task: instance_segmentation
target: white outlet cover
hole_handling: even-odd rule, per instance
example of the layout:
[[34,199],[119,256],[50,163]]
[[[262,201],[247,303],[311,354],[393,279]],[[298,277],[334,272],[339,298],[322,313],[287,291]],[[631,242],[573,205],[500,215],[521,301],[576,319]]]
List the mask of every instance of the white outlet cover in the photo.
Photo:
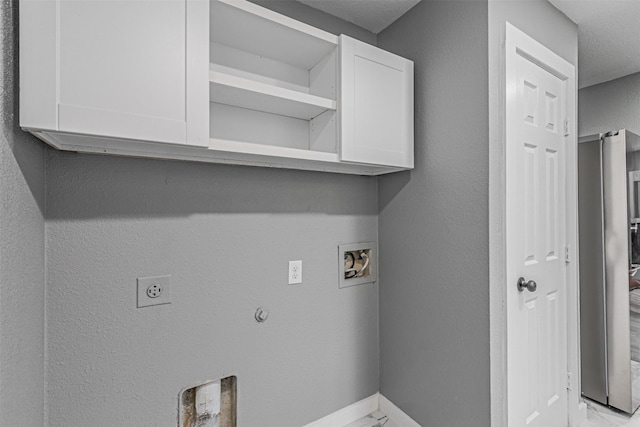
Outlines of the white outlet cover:
[[298,284],[302,283],[302,260],[297,260],[295,261],[289,261],[289,275],[288,284]]
[[[170,287],[171,277],[169,274],[164,276],[157,276],[137,278],[137,306],[138,308],[156,305],[171,304],[171,291]],[[152,286],[159,286],[161,290],[160,294],[156,297],[150,297],[146,291]]]

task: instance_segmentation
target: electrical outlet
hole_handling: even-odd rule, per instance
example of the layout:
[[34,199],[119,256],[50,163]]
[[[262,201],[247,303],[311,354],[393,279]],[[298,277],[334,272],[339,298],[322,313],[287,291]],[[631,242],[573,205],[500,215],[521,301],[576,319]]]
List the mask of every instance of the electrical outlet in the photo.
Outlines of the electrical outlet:
[[171,303],[170,281],[171,277],[170,274],[165,276],[158,276],[137,278],[137,307],[139,308],[149,306],[167,304]]
[[157,298],[161,296],[163,291],[163,287],[158,283],[154,283],[147,288],[146,293],[149,298]]
[[288,278],[289,276],[288,284],[298,284],[302,283],[302,260],[298,260],[296,261],[289,261],[289,273]]

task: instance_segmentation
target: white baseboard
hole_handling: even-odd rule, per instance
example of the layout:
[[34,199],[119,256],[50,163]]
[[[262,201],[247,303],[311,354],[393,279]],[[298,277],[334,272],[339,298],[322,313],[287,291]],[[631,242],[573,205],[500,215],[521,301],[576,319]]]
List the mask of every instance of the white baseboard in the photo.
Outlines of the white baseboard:
[[369,414],[379,410],[391,420],[394,426],[401,427],[421,427],[418,423],[411,418],[381,394],[378,393],[362,400],[337,411],[309,424],[303,427],[342,427],[359,419],[365,417]]
[[374,411],[378,410],[378,393],[371,396],[337,411],[309,424],[303,427],[341,427],[366,416]]
[[587,406],[583,399],[580,399],[580,403],[578,404],[575,416],[575,420],[571,423],[572,426],[577,427],[587,423]]
[[402,427],[422,427],[418,423],[411,418],[399,408],[386,398],[383,395],[379,394],[379,410],[388,417],[395,426]]

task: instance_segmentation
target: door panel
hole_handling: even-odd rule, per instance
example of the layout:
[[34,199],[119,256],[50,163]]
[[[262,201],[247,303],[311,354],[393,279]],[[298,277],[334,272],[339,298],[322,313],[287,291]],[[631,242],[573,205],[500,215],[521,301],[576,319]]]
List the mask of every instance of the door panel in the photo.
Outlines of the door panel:
[[109,136],[179,143],[185,143],[186,134],[186,2],[182,0],[156,1],[150,0],[128,1],[101,0],[89,1],[66,0],[58,2],[59,38],[59,131],[100,134]]
[[548,348],[547,360],[548,360],[546,380],[547,392],[547,406],[552,405],[560,396],[561,392],[558,388],[559,382],[557,381],[560,371],[558,362],[561,357],[560,350],[559,330],[563,327],[558,321],[560,308],[558,304],[558,292],[552,292],[547,295],[546,307],[547,305],[547,325],[546,332],[548,339]]
[[558,190],[557,186],[558,174],[558,152],[551,149],[546,149],[546,185],[548,190],[546,192],[546,221],[547,225],[546,244],[547,251],[546,255],[548,261],[558,258],[559,250],[559,241],[557,233],[558,219]]
[[342,35],[340,39],[341,64],[340,69],[340,155],[341,161],[382,165],[409,168],[413,168],[413,62],[378,48]]
[[536,208],[539,204],[538,197],[539,197],[538,184],[538,151],[536,145],[524,143],[524,174],[522,178],[523,204],[524,224],[528,225],[524,231],[524,251],[523,256],[525,265],[533,265],[537,263],[536,252],[536,237],[539,232],[539,224],[535,221],[536,217]]
[[526,340],[526,348],[525,358],[523,362],[527,367],[528,376],[527,381],[528,386],[525,394],[528,405],[525,412],[526,418],[526,424],[529,424],[540,416],[539,398],[538,398],[540,385],[538,380],[540,360],[538,356],[539,348],[539,332],[540,318],[538,301],[538,297],[536,296],[524,302],[523,317],[527,332],[524,336]]

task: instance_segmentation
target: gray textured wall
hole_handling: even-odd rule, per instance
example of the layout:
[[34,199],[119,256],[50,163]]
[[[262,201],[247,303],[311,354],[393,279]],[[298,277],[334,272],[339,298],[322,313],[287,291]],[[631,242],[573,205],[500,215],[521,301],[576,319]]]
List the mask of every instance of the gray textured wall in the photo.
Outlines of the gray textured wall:
[[[491,366],[492,373],[491,384],[492,425],[502,425],[506,414],[499,409],[507,410],[503,404],[506,400],[505,394],[504,355],[506,349],[502,347],[502,336],[506,333],[504,327],[503,297],[506,280],[504,270],[505,255],[503,250],[504,232],[501,226],[503,212],[502,199],[505,190],[504,183],[502,128],[504,113],[500,105],[500,98],[504,92],[501,79],[502,70],[501,57],[503,36],[505,29],[505,21],[509,22],[547,47],[577,67],[577,26],[546,0],[529,0],[517,1],[489,0],[489,126],[490,130],[489,155],[489,180],[491,184],[489,188],[489,214],[490,287],[491,347],[492,351]],[[570,349],[569,358],[573,357]]]
[[43,144],[19,129],[17,111],[18,84],[16,76],[17,64],[17,2],[3,1],[0,5],[0,70],[2,78],[2,95],[0,105],[0,332],[0,426],[42,426],[44,422],[44,370],[45,334],[44,313],[45,295],[44,291],[45,275],[45,176],[45,149]]
[[[231,374],[238,375],[239,427],[299,427],[378,391],[378,293],[377,284],[338,289],[337,244],[377,240],[377,179],[371,178],[297,171],[83,155],[47,150],[47,309],[49,362],[47,372],[50,426],[175,426],[180,390],[195,383]],[[172,274],[172,305],[136,309],[136,277]],[[303,285],[287,286],[288,260],[303,259]],[[262,325],[253,319],[256,307],[267,306],[271,317]],[[335,29],[343,24],[326,14],[323,21]]]
[[[300,426],[375,393],[378,388],[378,291],[375,285],[337,289],[337,245],[341,243],[377,240],[376,179],[329,174],[70,154],[49,150],[47,173],[47,287],[49,420],[52,426],[85,426],[88,419],[96,426],[169,425],[175,420],[179,390],[197,382],[233,374],[238,376],[239,426],[268,427]],[[136,309],[136,277],[172,274],[172,305]],[[287,286],[287,262],[294,259],[303,259],[303,285]],[[262,325],[252,318],[258,306],[268,307],[271,317]],[[84,402],[70,412],[69,401]]]
[[585,136],[624,128],[640,135],[640,72],[624,77],[581,89],[578,94],[578,104],[579,118],[578,122],[579,136]]
[[[490,218],[490,196],[503,191],[499,184],[491,188],[488,181],[501,182],[501,171],[489,165],[502,155],[499,147],[502,112],[499,108],[500,84],[500,41],[506,19],[575,64],[577,56],[577,30],[571,22],[546,1],[446,2],[423,2],[378,36],[378,46],[391,49],[416,61],[416,167],[414,171],[381,178],[379,182],[379,213],[381,267],[380,290],[381,392],[424,426],[461,426],[500,425],[501,414],[490,415],[492,402],[503,402],[502,390],[491,390],[490,363],[490,317],[502,310],[497,296],[501,295],[504,278],[490,271],[489,248],[501,239],[499,208]],[[491,362],[497,378],[502,371],[500,353]],[[499,265],[504,254],[494,253],[493,261]],[[497,340],[502,332],[498,328],[493,335]],[[400,258],[384,254],[404,254]]]
[[379,46],[394,51],[415,61],[415,170],[381,177],[379,185],[381,392],[423,426],[488,426],[490,422],[489,403],[488,208],[488,132],[487,1],[423,1],[377,37]]

